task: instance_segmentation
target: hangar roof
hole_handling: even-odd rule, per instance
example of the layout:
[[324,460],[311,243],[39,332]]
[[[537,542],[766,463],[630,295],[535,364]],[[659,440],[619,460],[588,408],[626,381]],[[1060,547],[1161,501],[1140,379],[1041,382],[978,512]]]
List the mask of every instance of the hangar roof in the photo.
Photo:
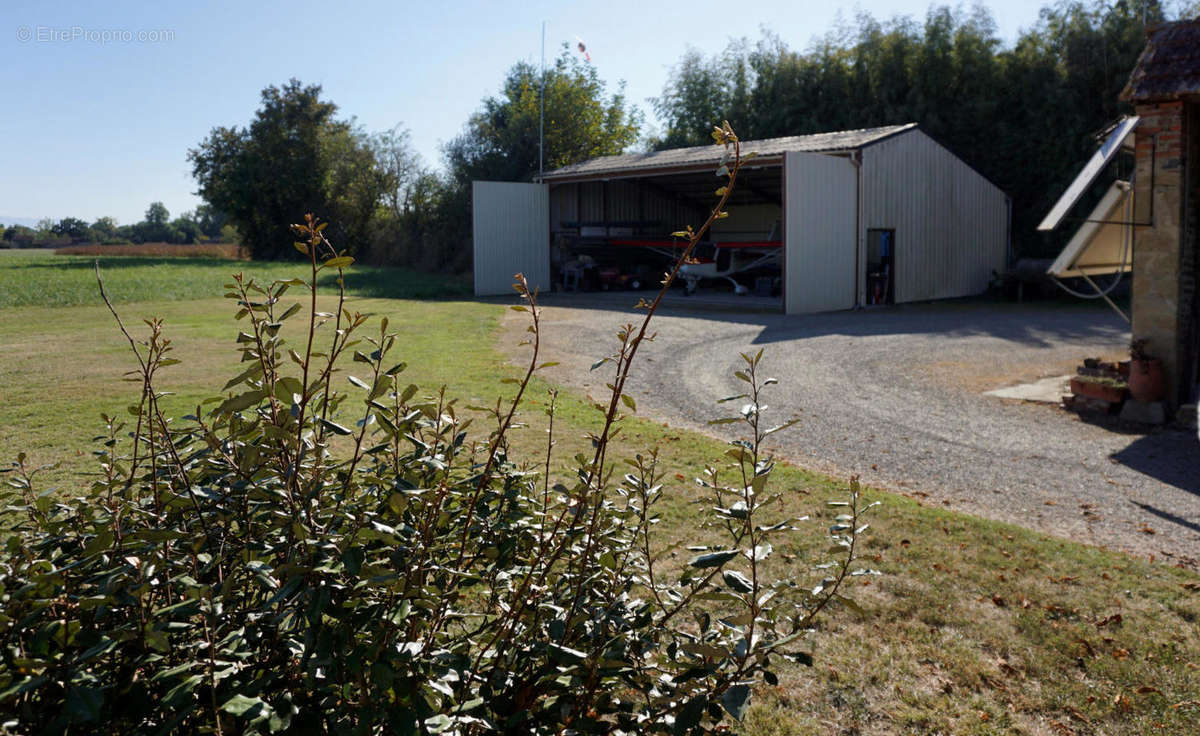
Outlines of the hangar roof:
[[[642,153],[633,153],[601,157],[568,166],[543,174],[542,181],[582,180],[642,175],[717,166],[722,157],[723,149],[715,145],[690,147]],[[917,123],[741,142],[742,155],[757,152],[756,166],[777,162],[785,152],[831,153],[856,150],[917,127]]]

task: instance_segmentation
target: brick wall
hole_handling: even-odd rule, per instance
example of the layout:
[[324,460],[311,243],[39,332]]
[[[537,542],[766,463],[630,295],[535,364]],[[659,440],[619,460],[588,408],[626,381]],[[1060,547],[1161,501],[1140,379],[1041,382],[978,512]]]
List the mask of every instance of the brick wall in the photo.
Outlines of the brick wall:
[[1185,192],[1184,103],[1179,101],[1137,105],[1137,113],[1142,119],[1136,131],[1136,163],[1135,200],[1138,222],[1146,222],[1152,215],[1153,227],[1136,227],[1134,239],[1132,307],[1132,335],[1147,339],[1149,352],[1163,360],[1168,380],[1168,400],[1176,406],[1190,386],[1185,387],[1182,372],[1190,361],[1183,344],[1190,325],[1191,294],[1182,292],[1181,287],[1195,288],[1180,281],[1184,263],[1184,196]]
[[1181,374],[1180,402],[1196,402],[1200,389],[1200,102],[1191,102],[1184,107],[1183,134],[1184,170],[1184,206],[1180,278],[1180,336]]

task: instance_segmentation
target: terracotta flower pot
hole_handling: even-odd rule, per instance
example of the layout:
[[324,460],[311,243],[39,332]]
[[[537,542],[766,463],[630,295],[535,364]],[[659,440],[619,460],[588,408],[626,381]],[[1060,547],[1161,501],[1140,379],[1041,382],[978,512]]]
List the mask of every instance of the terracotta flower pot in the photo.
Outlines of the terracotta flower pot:
[[1122,402],[1125,397],[1126,389],[1109,384],[1085,380],[1078,378],[1071,378],[1071,390],[1074,395],[1098,399],[1114,404]]
[[1136,400],[1143,403],[1155,402],[1163,399],[1166,391],[1165,382],[1165,375],[1161,360],[1156,357],[1143,360],[1132,360],[1128,377],[1130,395]]

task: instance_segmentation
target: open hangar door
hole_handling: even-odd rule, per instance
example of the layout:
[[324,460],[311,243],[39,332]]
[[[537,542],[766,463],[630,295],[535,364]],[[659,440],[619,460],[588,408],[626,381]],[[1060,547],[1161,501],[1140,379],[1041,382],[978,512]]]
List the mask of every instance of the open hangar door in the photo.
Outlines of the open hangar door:
[[785,157],[784,175],[785,217],[784,264],[784,312],[794,314],[850,309],[855,306],[857,283],[856,265],[857,259],[858,170],[848,157],[820,154],[788,152]]
[[473,256],[474,292],[476,296],[511,295],[514,274],[523,273],[530,288],[544,292],[551,288],[549,257],[549,190],[547,184],[474,181],[472,191]]
[[[708,165],[701,170],[550,183],[551,273],[557,287],[568,292],[618,291],[657,288],[662,276],[680,254],[687,241],[669,236],[689,225],[699,227],[719,200],[715,190],[724,183]],[[693,253],[698,262],[685,267],[670,298],[721,304],[742,304],[768,308],[781,308],[782,200],[781,166],[743,169],[726,209],[730,216],[717,220]]]

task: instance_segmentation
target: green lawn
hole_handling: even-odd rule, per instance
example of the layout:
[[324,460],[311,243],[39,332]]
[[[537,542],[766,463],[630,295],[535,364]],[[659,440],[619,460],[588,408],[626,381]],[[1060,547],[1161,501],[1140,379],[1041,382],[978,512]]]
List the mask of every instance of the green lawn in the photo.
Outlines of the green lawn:
[[[906,498],[873,491],[881,501],[866,542],[867,555],[884,576],[854,584],[866,615],[837,611],[814,634],[816,666],[784,671],[777,686],[762,687],[743,733],[772,735],[821,733],[1070,734],[1200,733],[1200,575],[920,504]],[[37,461],[61,460],[64,466],[46,477],[62,493],[76,493],[90,465],[90,439],[99,426],[99,412],[119,413],[135,399],[136,384],[121,383],[120,374],[134,364],[107,311],[87,297],[88,264],[25,255],[0,258],[0,299],[9,299],[6,284],[19,283],[33,305],[0,307],[0,380],[6,388],[0,407],[0,458],[26,449]],[[402,336],[395,355],[409,363],[406,377],[430,393],[443,383],[466,404],[491,403],[510,386],[498,380],[514,373],[493,345],[501,306],[469,301],[420,301],[378,297],[383,285],[436,283],[401,272],[356,267],[348,280],[352,293],[348,308],[387,317]],[[236,370],[235,338],[238,330],[228,299],[186,299],[166,292],[190,281],[216,284],[203,294],[212,296],[233,268],[273,277],[297,273],[296,265],[200,262],[112,266],[105,273],[130,273],[122,315],[131,326],[150,316],[161,316],[184,364],[165,369],[163,389],[177,391],[169,406],[180,413],[216,389]],[[660,445],[670,472],[690,478],[724,450],[719,442],[648,421],[630,418],[620,444],[626,452]],[[814,515],[811,538],[773,555],[774,565],[800,564],[819,545],[827,514],[823,502],[845,492],[828,479],[785,466],[774,477],[790,508]],[[560,399],[558,465],[584,445],[583,434],[597,417],[587,401],[569,395]],[[670,491],[663,532],[668,539],[695,535],[695,486],[679,481]],[[545,419],[540,410],[549,385],[536,383],[516,442],[530,458],[545,446]]]
[[[303,275],[305,266],[299,263],[233,261],[213,258],[121,257],[100,257],[99,263],[108,296],[116,303],[151,301],[187,301],[220,295],[231,274],[237,272],[265,281]],[[82,306],[100,303],[94,271],[95,258],[87,256],[57,256],[45,251],[0,251],[0,307],[37,306]],[[469,282],[460,278],[419,274],[397,268],[357,268],[348,273],[345,284],[350,295],[366,297],[430,299],[469,295]],[[332,288],[337,274],[329,272],[321,276],[321,287]]]

